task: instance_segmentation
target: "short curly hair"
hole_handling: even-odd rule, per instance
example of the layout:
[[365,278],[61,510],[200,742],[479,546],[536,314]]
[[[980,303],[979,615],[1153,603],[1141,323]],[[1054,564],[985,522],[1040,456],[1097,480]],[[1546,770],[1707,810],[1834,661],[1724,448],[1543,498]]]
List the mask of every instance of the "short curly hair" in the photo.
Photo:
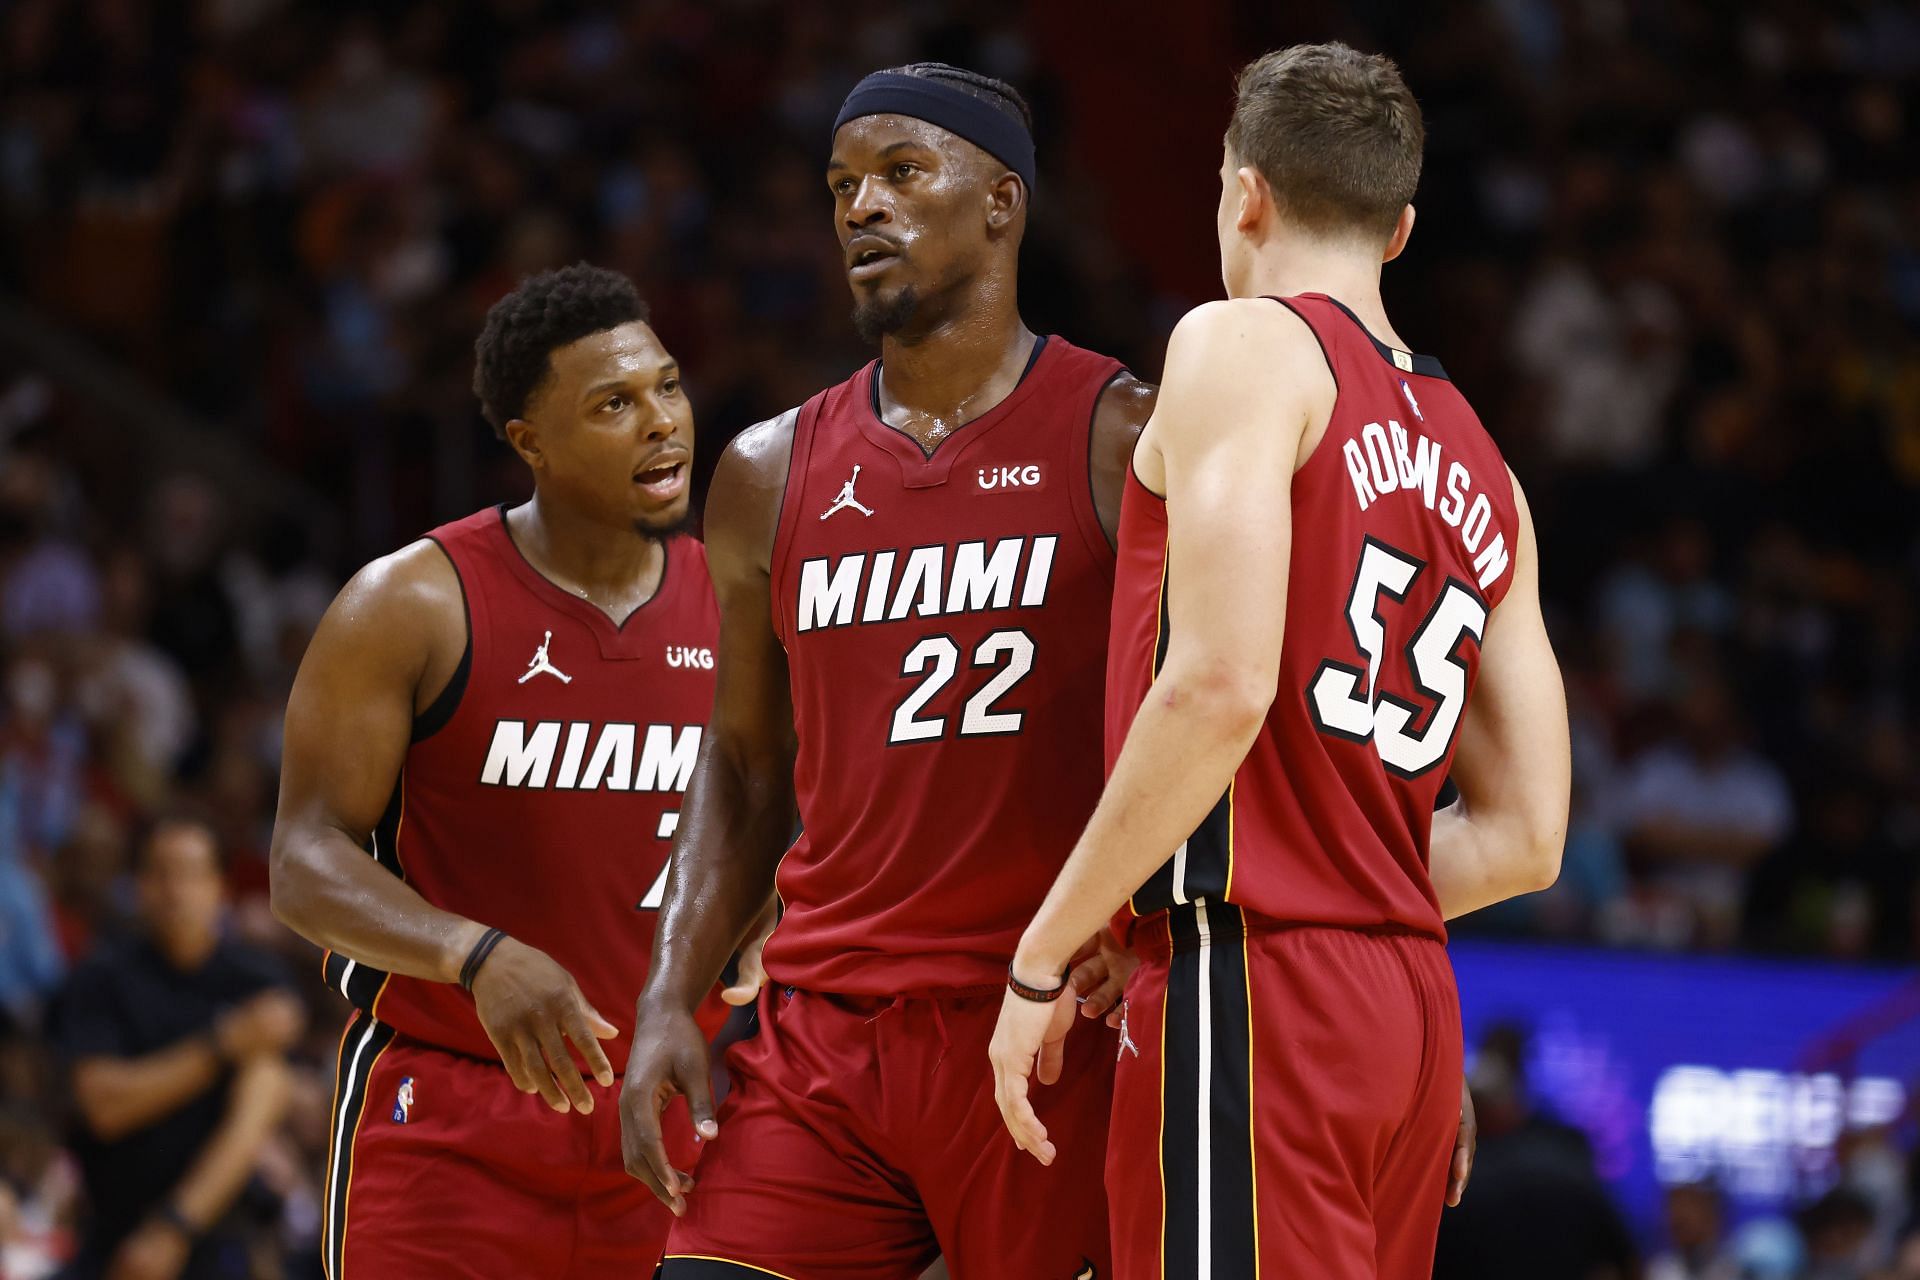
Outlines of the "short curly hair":
[[649,321],[650,311],[631,280],[621,273],[583,263],[529,276],[490,308],[475,347],[476,366],[473,385],[482,413],[498,437],[505,439],[505,423],[524,415],[527,405],[551,373],[550,353],[581,338],[629,323]]

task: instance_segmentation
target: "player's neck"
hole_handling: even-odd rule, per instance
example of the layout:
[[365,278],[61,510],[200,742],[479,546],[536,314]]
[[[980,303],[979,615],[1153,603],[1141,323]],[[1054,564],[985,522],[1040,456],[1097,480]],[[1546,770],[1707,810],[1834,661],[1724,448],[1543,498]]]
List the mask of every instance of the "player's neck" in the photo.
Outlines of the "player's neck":
[[1410,350],[1389,321],[1380,294],[1380,257],[1347,245],[1305,237],[1289,237],[1263,244],[1250,265],[1247,277],[1235,291],[1235,296],[1250,297],[1272,296],[1287,297],[1309,293],[1321,293],[1344,304],[1374,336],[1391,346]]
[[544,576],[571,594],[578,594],[612,614],[629,612],[650,597],[658,583],[665,556],[663,540],[633,528],[591,519],[561,503],[543,500],[537,491],[530,501],[507,512],[508,531],[523,556]]
[[1014,308],[985,307],[964,311],[940,323],[937,327],[908,341],[892,335],[883,340],[879,396],[882,416],[889,424],[917,434],[918,425],[931,424],[947,431],[980,417],[1003,401],[1018,386],[1037,340]]

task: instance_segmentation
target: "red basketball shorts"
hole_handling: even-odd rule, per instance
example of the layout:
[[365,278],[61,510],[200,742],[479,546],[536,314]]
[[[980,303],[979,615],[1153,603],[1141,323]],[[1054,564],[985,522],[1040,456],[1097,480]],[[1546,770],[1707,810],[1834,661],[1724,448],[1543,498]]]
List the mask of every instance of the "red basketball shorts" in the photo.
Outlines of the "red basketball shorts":
[[[539,1096],[519,1093],[499,1062],[459,1055],[410,1038],[358,1013],[343,1036],[333,1106],[323,1227],[323,1262],[327,1280],[570,1280],[574,1277],[650,1277],[662,1251],[671,1215],[642,1185],[623,1172],[617,1085],[603,1090],[588,1077],[596,1108],[590,1116],[554,1113]],[[668,1146],[679,1167],[688,1168],[698,1151],[682,1103],[668,1113]]]
[[1462,1033],[1452,972],[1443,944],[1417,936],[1248,922],[1233,905],[1194,903],[1142,923],[1135,937],[1147,958],[1130,983],[1107,1166],[1117,1280],[1293,1280],[1412,1280],[1429,1277],[1460,1107]]
[[762,996],[760,1034],[734,1048],[727,1060],[733,1088],[718,1117],[720,1132],[704,1153],[686,1215],[673,1226],[662,1280],[915,1280],[936,1255],[944,1255],[954,1280],[1066,1280],[1111,1274],[1103,1171],[1117,1033],[1085,1020],[1070,1035],[1061,1083],[1036,1090],[1035,1106],[1061,1154],[1048,1168],[1014,1146],[995,1103],[987,1051],[1002,999],[1000,991],[946,999],[860,1000],[770,988]]

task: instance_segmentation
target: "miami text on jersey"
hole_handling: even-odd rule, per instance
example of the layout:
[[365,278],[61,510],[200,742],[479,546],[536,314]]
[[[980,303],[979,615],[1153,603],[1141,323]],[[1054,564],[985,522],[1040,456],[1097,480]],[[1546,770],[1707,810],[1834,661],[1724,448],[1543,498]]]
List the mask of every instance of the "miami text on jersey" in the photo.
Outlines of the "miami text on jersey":
[[801,564],[796,622],[797,631],[992,610],[1038,607],[1044,604],[1058,539],[1057,534],[983,541],[863,552],[832,558],[811,558]]
[[482,785],[540,789],[684,792],[690,779],[702,736],[701,726],[648,725],[644,726],[616,722],[597,725],[587,722],[501,720],[497,720],[480,779]]

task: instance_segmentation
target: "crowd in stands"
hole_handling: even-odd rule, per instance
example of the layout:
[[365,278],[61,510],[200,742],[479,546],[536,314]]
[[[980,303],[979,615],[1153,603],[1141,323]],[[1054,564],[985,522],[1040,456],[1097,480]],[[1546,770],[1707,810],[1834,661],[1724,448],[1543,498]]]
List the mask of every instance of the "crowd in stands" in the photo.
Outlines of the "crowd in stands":
[[[18,0],[0,9],[0,294],[93,347],[333,514],[319,523],[213,478],[186,452],[153,466],[91,390],[0,347],[0,1279],[33,1280],[75,1254],[88,1128],[59,1030],[91,971],[151,933],[135,868],[167,824],[199,824],[219,851],[228,934],[296,975],[317,971],[311,951],[272,920],[264,899],[281,708],[306,638],[345,573],[440,521],[523,491],[517,463],[481,424],[470,390],[472,340],[487,306],[526,273],[584,258],[631,274],[688,374],[706,475],[727,436],[843,377],[869,355],[853,336],[820,168],[839,98],[865,70],[927,57],[1010,78],[1035,100],[1043,182],[1025,255],[1030,319],[1155,374],[1170,321],[1211,287],[1153,284],[1101,216],[1158,177],[1152,155],[1124,173],[1072,163],[1067,104],[1017,2],[929,0],[859,13],[819,0],[293,4],[290,0]],[[1558,886],[1462,923],[1463,930],[1666,950],[1755,951],[1855,962],[1920,961],[1920,12],[1892,0],[1679,3],[1456,0],[1411,12],[1360,0],[1350,6],[1221,6],[1238,51],[1333,35],[1394,54],[1424,104],[1430,137],[1413,246],[1386,274],[1388,305],[1407,340],[1446,363],[1529,491],[1574,718],[1577,796]],[[1665,1280],[1920,1280],[1920,1244],[1880,1201],[1844,1186],[1803,1213],[1776,1270],[1733,1257],[1711,1187],[1676,1191],[1668,1222],[1599,1250],[1589,1276]],[[274,1044],[286,1096],[254,1186],[235,1205],[257,1228],[220,1275],[311,1276],[338,1003],[296,976],[301,1015]],[[1211,189],[1164,235],[1210,237]]]

